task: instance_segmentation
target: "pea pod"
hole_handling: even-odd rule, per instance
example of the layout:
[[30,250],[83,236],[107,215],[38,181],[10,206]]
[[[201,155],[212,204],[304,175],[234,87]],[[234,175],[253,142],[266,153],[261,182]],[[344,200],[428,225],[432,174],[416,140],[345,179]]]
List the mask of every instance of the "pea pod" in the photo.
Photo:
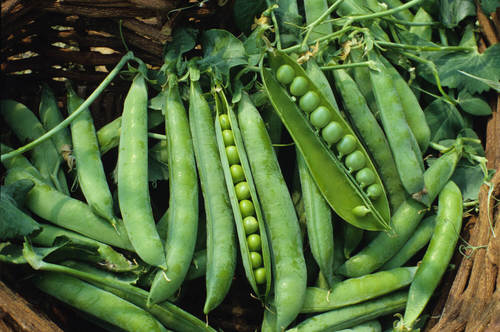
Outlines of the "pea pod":
[[[153,282],[148,299],[148,303],[153,304],[166,300],[178,290],[188,271],[194,252],[198,228],[198,211],[199,207],[198,198],[198,189],[194,150],[199,141],[190,127],[195,125],[196,118],[190,113],[191,123],[188,123],[188,116],[180,98],[177,78],[169,73],[168,87],[165,96],[164,110],[167,136],[168,157],[169,161],[170,195],[165,243],[167,271],[159,270]],[[193,104],[196,96],[192,96],[190,99]]]
[[[271,285],[271,261],[267,233],[260,204],[255,187],[254,181],[237,119],[232,109],[229,105],[221,88],[219,87],[219,91],[215,96],[217,118],[215,122],[215,128],[220,157],[234,217],[240,249],[241,258],[247,279],[256,295],[260,297],[265,298],[269,293]],[[236,190],[238,185],[242,183],[247,183],[249,191],[247,199],[253,203],[255,215],[245,218],[240,209],[240,200]],[[256,252],[262,256],[262,262],[261,267],[253,267],[251,253],[247,239],[250,234],[259,234],[261,239],[261,250]],[[235,145],[239,158],[239,163],[230,166],[228,157],[226,151],[226,146],[231,146]],[[265,279],[257,281],[256,273],[258,268],[263,268]],[[233,142],[229,142],[224,139],[223,131],[227,133],[229,129],[233,137]],[[233,170],[241,168],[242,176],[238,178]],[[251,220],[253,225],[249,224]]]
[[[324,12],[328,10],[328,5],[326,0],[309,0],[304,2],[304,7],[306,19],[306,23],[310,24],[320,17]],[[323,22],[315,27],[310,35],[311,40],[316,40],[316,39],[332,33],[333,31],[331,22],[327,22]]]
[[238,119],[244,144],[247,154],[267,226],[269,231],[273,260],[274,294],[274,301],[276,309],[276,329],[281,330],[286,328],[296,317],[301,309],[305,294],[307,274],[303,252],[300,229],[295,209],[282,174],[264,123],[257,110],[247,95],[243,95],[238,108]]
[[[271,70],[261,67],[261,75],[270,100],[303,156],[311,174],[327,202],[341,218],[359,228],[370,230],[389,230],[390,211],[388,202],[382,183],[370,158],[354,132],[341,115],[325,98],[316,86],[314,82],[295,61],[281,52],[275,50],[269,54]],[[308,106],[314,105],[310,123],[306,115],[298,107],[283,85],[276,79],[276,72],[284,65],[292,68],[294,77],[290,87],[291,93],[297,95],[304,92],[299,102],[302,109],[306,103],[303,98],[313,99],[312,103],[306,99]],[[345,162],[353,152],[360,156],[357,161],[362,161],[362,168],[368,168],[374,175],[374,181],[371,186],[373,190],[364,189],[355,177],[360,164],[345,165],[341,159],[346,155]],[[312,125],[324,124],[321,134]],[[327,142],[335,146],[334,151],[329,146]],[[297,87],[301,87],[305,91],[300,91]],[[326,178],[323,174],[330,174]]]

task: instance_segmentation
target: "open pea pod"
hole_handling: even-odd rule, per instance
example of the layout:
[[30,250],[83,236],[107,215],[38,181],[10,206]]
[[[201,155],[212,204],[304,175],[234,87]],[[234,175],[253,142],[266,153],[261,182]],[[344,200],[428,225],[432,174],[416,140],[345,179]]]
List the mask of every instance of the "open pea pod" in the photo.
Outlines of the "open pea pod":
[[[227,187],[234,215],[242,260],[247,278],[253,290],[259,298],[264,298],[268,295],[271,285],[271,259],[265,224],[247,157],[235,114],[229,104],[221,87],[217,87],[215,95],[216,113],[215,126],[216,136]],[[253,212],[249,214],[242,205],[242,201],[250,201],[253,205]],[[231,151],[235,146],[239,160],[234,160]],[[260,237],[260,248],[255,248],[255,235]]]
[[346,221],[359,228],[373,231],[390,230],[390,211],[387,197],[382,182],[372,161],[355,133],[338,110],[323,95],[314,82],[314,78],[307,75],[303,68],[287,55],[277,50],[268,53],[269,69],[261,63],[261,74],[264,85],[272,104],[304,158],[312,176],[325,199],[336,213]]

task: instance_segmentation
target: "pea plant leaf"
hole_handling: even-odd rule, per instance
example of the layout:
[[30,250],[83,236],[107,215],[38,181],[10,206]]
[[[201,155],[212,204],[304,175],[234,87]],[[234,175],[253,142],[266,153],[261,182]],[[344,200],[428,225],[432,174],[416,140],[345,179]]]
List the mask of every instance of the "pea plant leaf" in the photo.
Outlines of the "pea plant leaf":
[[[491,89],[488,85],[478,80],[462,74],[461,72],[467,72],[487,80],[496,81],[500,80],[500,44],[496,44],[486,49],[484,53],[480,54],[477,50],[469,52],[456,52],[443,54],[442,52],[427,52],[421,55],[435,63],[442,85],[451,88],[464,89],[473,94],[482,92]],[[430,83],[435,82],[430,69],[425,65],[419,65],[419,74]]]
[[243,43],[226,30],[212,29],[203,32],[201,40],[204,56],[198,63],[199,67],[201,71],[212,70],[217,80],[224,82],[228,81],[230,69],[235,66],[247,64],[248,61]]
[[448,103],[440,99],[437,99],[426,107],[424,111],[426,119],[431,131],[431,141],[436,142],[446,139],[455,139],[460,131],[466,126],[462,116],[455,106]]
[[440,12],[441,22],[448,28],[453,28],[457,26],[464,18],[475,15],[475,5],[473,0],[440,0]]
[[463,196],[463,201],[472,200],[477,200],[478,198],[480,188],[483,183],[484,179],[484,174],[482,169],[480,165],[473,165],[465,160],[461,160],[456,167],[451,179],[453,181],[457,184],[461,191]]
[[254,19],[265,9],[266,5],[264,0],[235,0],[233,10],[234,21],[238,29],[246,34],[250,33],[252,24],[254,23]]
[[182,27],[177,29],[173,32],[172,41],[166,44],[164,52],[165,62],[168,66],[175,64],[177,67],[177,71],[181,72],[183,63],[181,60],[182,55],[187,52],[191,50],[195,47],[196,43],[196,39],[198,34],[198,30],[186,27]]
[[500,4],[498,0],[481,0],[480,2],[481,8],[486,14],[490,14],[494,12],[499,6],[500,8]]
[[491,115],[492,111],[488,103],[484,101],[484,99],[477,97],[473,96],[465,90],[461,90],[458,96],[458,102],[462,110],[472,115],[478,116],[482,116]]
[[459,70],[458,72],[469,77],[477,80],[487,85],[492,89],[500,93],[500,82],[487,79]]

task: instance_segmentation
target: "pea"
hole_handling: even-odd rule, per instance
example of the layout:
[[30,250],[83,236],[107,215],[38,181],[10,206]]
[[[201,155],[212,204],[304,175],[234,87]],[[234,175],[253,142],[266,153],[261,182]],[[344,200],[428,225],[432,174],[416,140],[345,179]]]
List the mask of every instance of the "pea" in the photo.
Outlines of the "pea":
[[331,117],[332,117],[330,112],[327,108],[323,106],[320,106],[314,110],[311,114],[310,117],[310,121],[312,125],[318,128],[322,128],[326,126],[331,121]]
[[252,266],[252,268],[257,268],[261,266],[262,264],[262,257],[260,253],[255,251],[251,251],[253,252],[250,252],[250,258]]
[[225,146],[235,145],[234,136],[232,130],[226,129],[227,130],[223,130],[222,133],[223,141]]
[[285,65],[280,66],[277,71],[276,73],[276,77],[279,82],[286,85],[290,84],[293,80],[295,76],[295,72],[293,68],[289,65],[283,64]]
[[259,269],[254,270],[254,274],[255,278],[257,284],[264,284],[266,281],[266,271],[264,267],[257,268]]
[[359,184],[363,187],[367,186],[375,182],[375,175],[373,171],[371,169],[367,168],[362,168],[356,175],[356,179]]
[[233,164],[235,165],[230,166],[230,171],[233,182],[234,183],[238,183],[245,180],[245,177],[244,172],[242,166],[238,164]]
[[222,130],[226,130],[231,129],[231,127],[229,117],[227,114],[222,114],[219,116],[219,120]]
[[300,108],[304,111],[308,113],[309,113],[316,109],[318,106],[320,102],[319,96],[313,91],[308,91],[300,98],[299,103]]
[[240,161],[239,158],[238,152],[236,146],[232,145],[226,147],[226,154],[230,165],[239,164]]
[[347,133],[340,141],[337,145],[337,149],[340,158],[345,155],[350,153],[354,151],[356,147],[356,140],[354,136]]
[[295,96],[301,96],[305,94],[307,92],[308,88],[308,82],[306,78],[302,76],[298,76],[293,79],[293,80],[290,86],[290,93]]
[[337,143],[343,135],[344,134],[344,130],[343,129],[338,122],[332,121],[327,125],[327,126],[322,129],[322,136],[325,141],[330,145]]
[[361,217],[365,216],[371,212],[370,209],[363,205],[358,205],[360,206],[357,206],[352,209],[352,213],[357,216],[360,217]]
[[250,197],[250,189],[248,183],[249,182],[244,181],[239,183],[235,186],[235,190],[237,198],[239,201],[245,199],[249,199]]
[[357,150],[347,155],[345,162],[345,164],[349,171],[351,172],[359,170],[365,166],[366,160],[365,156],[363,154],[360,150]]
[[252,234],[247,237],[247,241],[248,247],[250,251],[257,251],[261,250],[261,239],[259,234]]
[[378,198],[382,195],[382,188],[377,184],[371,184],[367,189],[367,194],[370,199],[374,200]]
[[245,200],[247,199],[243,200],[242,200],[239,202],[240,210],[242,217],[246,218],[245,217],[254,215],[255,211],[253,203],[249,200]]
[[246,234],[250,234],[254,233],[258,231],[259,227],[257,219],[253,216],[248,216],[243,219],[243,226]]

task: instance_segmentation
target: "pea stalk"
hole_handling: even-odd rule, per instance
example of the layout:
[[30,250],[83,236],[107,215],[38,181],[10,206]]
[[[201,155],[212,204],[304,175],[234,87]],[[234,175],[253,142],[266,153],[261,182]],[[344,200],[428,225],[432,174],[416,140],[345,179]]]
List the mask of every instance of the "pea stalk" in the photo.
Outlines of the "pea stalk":
[[354,63],[342,64],[330,65],[326,66],[322,66],[321,69],[325,71],[326,70],[330,70],[345,69],[359,67],[370,67],[375,65],[376,64],[372,61],[366,61],[362,62]]
[[338,8],[338,6],[345,0],[337,0],[329,7],[327,11],[326,11],[319,17],[317,19],[307,26],[307,31],[302,43],[301,46],[303,48],[305,47],[309,38],[315,27],[322,23],[326,18],[330,16],[330,15],[334,10]]
[[389,47],[403,49],[419,51],[419,52],[426,51],[434,52],[435,51],[444,51],[449,52],[464,51],[471,52],[475,50],[473,47],[461,46],[423,46],[408,44],[395,43],[391,42],[381,41],[375,41],[375,45],[376,44],[381,47]]
[[1,155],[0,160],[3,161],[19,155],[32,149],[36,146],[52,137],[60,130],[67,127],[70,123],[92,104],[94,101],[112,81],[119,73],[122,67],[129,61],[134,58],[133,52],[127,52],[122,58],[112,71],[107,76],[88,98],[68,117],[43,135],[31,142],[13,151]]

